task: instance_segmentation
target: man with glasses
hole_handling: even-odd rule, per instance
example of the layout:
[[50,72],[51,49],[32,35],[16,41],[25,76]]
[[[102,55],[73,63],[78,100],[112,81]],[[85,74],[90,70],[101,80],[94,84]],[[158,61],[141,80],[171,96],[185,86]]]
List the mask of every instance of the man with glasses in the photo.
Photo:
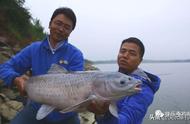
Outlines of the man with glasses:
[[[4,81],[7,86],[16,85],[21,95],[25,94],[24,88],[24,84],[27,79],[25,76],[22,76],[25,72],[31,69],[32,71],[32,76],[40,75],[47,73],[49,69],[52,64],[57,64],[62,66],[69,71],[82,71],[84,67],[84,59],[82,54],[80,50],[68,42],[68,38],[70,34],[74,29],[76,24],[76,17],[74,13],[71,9],[66,7],[62,7],[55,10],[51,18],[49,25],[50,34],[43,40],[34,42],[22,50],[12,58],[8,61],[0,66],[0,79],[4,80]],[[41,120],[36,120],[36,114],[41,105],[41,104],[37,103],[31,100],[23,109],[22,111],[18,113],[16,117],[11,121],[11,124],[79,124],[80,122],[77,113],[73,112],[62,114],[59,112],[55,111],[49,114],[45,119]]]

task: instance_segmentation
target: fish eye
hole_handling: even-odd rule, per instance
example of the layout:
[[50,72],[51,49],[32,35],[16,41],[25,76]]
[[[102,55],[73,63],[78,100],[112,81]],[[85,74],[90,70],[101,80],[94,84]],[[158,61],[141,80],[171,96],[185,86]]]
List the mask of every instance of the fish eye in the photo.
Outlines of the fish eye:
[[128,80],[131,81],[133,79],[129,77]]
[[125,84],[125,81],[120,81],[121,86],[122,85]]

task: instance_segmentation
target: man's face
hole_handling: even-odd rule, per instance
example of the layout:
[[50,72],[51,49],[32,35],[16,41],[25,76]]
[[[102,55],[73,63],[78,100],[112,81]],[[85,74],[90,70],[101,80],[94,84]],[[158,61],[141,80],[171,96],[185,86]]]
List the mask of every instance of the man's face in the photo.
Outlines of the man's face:
[[137,69],[139,64],[140,64],[141,60],[142,60],[140,54],[140,50],[139,46],[138,46],[134,43],[126,43],[128,42],[124,43],[121,47],[119,52],[117,61],[118,61],[119,68],[126,71],[126,72],[131,73],[136,69]]
[[70,34],[71,33],[73,28],[73,24],[72,21],[63,14],[58,14],[52,21],[49,26],[50,32],[50,39],[54,41],[52,42],[57,42],[67,39]]

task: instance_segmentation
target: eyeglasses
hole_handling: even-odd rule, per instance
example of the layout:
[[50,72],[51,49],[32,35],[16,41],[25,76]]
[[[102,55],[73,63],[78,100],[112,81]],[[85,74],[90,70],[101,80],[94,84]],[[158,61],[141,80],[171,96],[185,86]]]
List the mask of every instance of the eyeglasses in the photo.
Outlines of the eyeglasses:
[[54,23],[56,27],[60,29],[61,28],[66,29],[64,30],[71,31],[72,30],[72,26],[68,24],[65,24],[60,21],[55,21],[52,23]]

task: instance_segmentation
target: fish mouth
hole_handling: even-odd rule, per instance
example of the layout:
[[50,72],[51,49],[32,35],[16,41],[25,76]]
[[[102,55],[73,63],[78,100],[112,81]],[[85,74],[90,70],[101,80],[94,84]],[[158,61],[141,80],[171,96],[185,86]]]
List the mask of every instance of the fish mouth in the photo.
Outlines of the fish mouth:
[[131,87],[127,90],[127,94],[126,96],[126,91],[124,94],[116,94],[111,97],[107,97],[107,99],[114,99],[121,98],[127,96],[130,96],[134,94],[138,93],[143,89],[141,87],[142,83],[138,83],[136,84],[132,87]]
[[141,83],[139,83],[135,85],[134,88],[135,91],[140,92],[142,90],[141,85]]

